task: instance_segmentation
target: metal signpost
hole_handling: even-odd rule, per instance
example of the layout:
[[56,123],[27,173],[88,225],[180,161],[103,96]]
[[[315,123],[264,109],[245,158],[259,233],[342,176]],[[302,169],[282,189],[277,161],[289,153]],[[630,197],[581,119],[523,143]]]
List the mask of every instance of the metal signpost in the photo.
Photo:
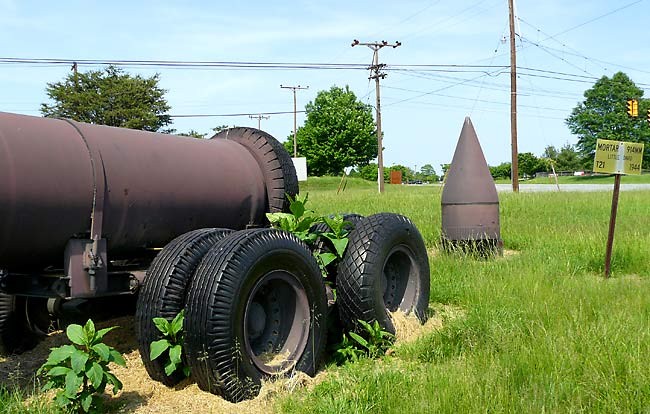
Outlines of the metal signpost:
[[615,174],[614,186],[611,211],[608,237],[607,241],[605,263],[605,277],[609,278],[611,267],[611,258],[618,203],[620,188],[620,178],[622,174],[641,174],[641,168],[644,146],[642,143],[635,143],[616,141],[597,139],[596,149],[593,172]]

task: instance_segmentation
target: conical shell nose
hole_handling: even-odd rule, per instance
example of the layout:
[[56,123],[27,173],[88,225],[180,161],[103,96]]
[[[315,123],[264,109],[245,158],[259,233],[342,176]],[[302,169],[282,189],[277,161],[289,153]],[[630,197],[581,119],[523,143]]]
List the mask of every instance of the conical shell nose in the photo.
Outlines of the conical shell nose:
[[500,244],[499,201],[495,185],[471,120],[467,117],[464,122],[453,158],[446,178],[441,200],[442,208],[442,230],[443,240],[452,241],[465,241],[492,240]]
[[475,130],[470,118],[466,116],[449,170],[448,170],[442,197],[442,204],[457,203],[498,203],[498,195]]

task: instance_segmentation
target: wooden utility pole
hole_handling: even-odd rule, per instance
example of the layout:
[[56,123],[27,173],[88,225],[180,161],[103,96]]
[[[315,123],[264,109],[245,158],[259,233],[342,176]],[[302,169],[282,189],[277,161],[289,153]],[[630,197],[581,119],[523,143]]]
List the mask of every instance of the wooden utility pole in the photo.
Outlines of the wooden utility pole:
[[517,83],[516,60],[515,24],[514,23],[514,0],[508,0],[509,10],[510,44],[511,70],[511,164],[512,186],[513,192],[519,192],[518,171],[518,158],[517,135]]
[[297,113],[296,94],[296,90],[304,90],[309,88],[309,86],[303,87],[299,85],[295,86],[286,86],[280,85],[281,88],[287,89],[291,89],[293,92],[294,117],[293,139],[294,149],[294,158],[297,158],[297,142],[296,138],[297,128]]
[[258,120],[258,129],[261,129],[261,120],[263,119],[267,119],[271,118],[268,116],[264,116],[260,114],[256,115],[249,115],[249,118]]
[[73,72],[73,74],[75,86],[78,90],[78,66],[77,62],[73,62],[71,69]]
[[371,75],[368,79],[375,79],[376,83],[376,116],[377,130],[378,152],[378,189],[379,193],[384,193],[383,170],[383,141],[381,125],[380,87],[380,80],[388,76],[380,70],[386,65],[379,63],[378,53],[381,48],[388,46],[395,48],[401,45],[399,41],[389,45],[387,41],[367,43],[362,43],[355,39],[352,43],[352,47],[359,45],[366,46],[373,50],[373,63],[369,68],[371,71]]

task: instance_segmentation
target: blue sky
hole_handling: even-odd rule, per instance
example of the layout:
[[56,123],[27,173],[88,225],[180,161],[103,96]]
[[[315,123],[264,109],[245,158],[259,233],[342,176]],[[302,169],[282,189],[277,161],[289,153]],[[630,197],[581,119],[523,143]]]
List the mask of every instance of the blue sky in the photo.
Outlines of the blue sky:
[[[400,48],[382,48],[379,61],[388,65],[381,89],[385,165],[401,164],[418,169],[429,162],[440,172],[440,164],[450,162],[465,115],[472,119],[490,166],[510,160],[509,69],[502,67],[509,65],[507,0],[298,1],[290,2],[110,1],[41,2],[25,0],[0,0],[0,57],[117,60],[154,60],[371,64],[371,49],[350,46],[352,40],[402,42]],[[576,143],[563,121],[598,77],[624,71],[643,89],[650,89],[650,60],[646,30],[650,15],[649,0],[557,0],[535,1],[517,1],[519,88],[519,151],[541,155],[545,147]],[[299,111],[323,89],[348,85],[362,101],[375,105],[374,85],[365,70],[260,70],[151,68],[125,67],[128,72],[149,76],[158,72],[173,114],[230,114],[293,111],[292,92],[280,88],[280,84],[310,86],[297,94]],[[45,83],[62,80],[71,69],[64,65],[0,64],[0,111],[39,115],[39,104],[46,101]],[[172,126],[181,132],[193,129],[204,133],[218,125],[257,126],[257,120],[247,117],[177,118]],[[261,127],[283,142],[293,129],[293,113],[262,119]],[[459,65],[454,67],[420,68],[403,65]],[[80,65],[81,72],[99,67]],[[486,65],[491,67],[477,68],[467,65]],[[305,117],[298,113],[299,126]]]

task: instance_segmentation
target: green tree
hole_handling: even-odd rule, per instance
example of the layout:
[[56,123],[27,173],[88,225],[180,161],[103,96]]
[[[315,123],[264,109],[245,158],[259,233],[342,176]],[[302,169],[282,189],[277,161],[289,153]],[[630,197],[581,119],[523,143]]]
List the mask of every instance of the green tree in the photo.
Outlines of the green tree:
[[213,128],[212,127],[212,132],[213,130],[215,135],[216,134],[222,131],[230,128],[229,126],[224,124],[224,125],[217,126]]
[[504,162],[497,166],[491,166],[489,167],[491,175],[495,179],[511,179],[511,162]]
[[[637,142],[643,142],[648,149],[650,142],[650,130],[645,115],[650,107],[650,102],[646,99],[642,99],[644,93],[625,73],[619,72],[610,77],[604,76],[596,82],[592,88],[584,92],[585,100],[578,104],[572,111],[571,115],[566,119],[566,123],[572,133],[578,136],[578,141],[576,147],[583,157],[593,161],[597,139],[604,139]],[[626,112],[626,100],[632,98],[639,99],[639,118],[630,118]],[[650,165],[650,151],[645,150],[643,167],[647,169]]]
[[[334,86],[328,91],[320,91],[314,101],[306,105],[306,120],[304,126],[298,128],[296,136],[299,156],[306,157],[309,175],[340,175],[345,167],[367,165],[369,161],[377,156],[377,144],[375,124],[372,115],[371,107],[359,101],[353,92],[348,87],[342,88]],[[293,154],[293,137],[292,134],[284,144],[288,151]]]
[[185,133],[179,133],[175,135],[195,138],[200,139],[205,139],[205,138],[207,134],[205,133],[199,133],[199,132],[192,129],[191,130]]
[[378,165],[375,163],[369,163],[369,164],[358,167],[358,176],[366,180],[373,181],[377,182],[378,169]]
[[[558,151],[554,146],[547,146],[544,152],[543,157],[553,162],[557,172],[564,171],[577,171],[582,169],[584,161],[573,145],[567,144]],[[588,161],[593,163],[593,159]]]
[[427,181],[431,182],[439,180],[438,179],[438,177],[433,166],[430,164],[426,164],[421,167],[419,174],[416,174],[416,178]]
[[150,131],[158,131],[172,122],[168,112],[170,108],[164,96],[166,91],[158,87],[159,75],[157,74],[149,78],[144,78],[139,75],[133,76],[113,66],[109,66],[102,71],[92,71],[70,74],[63,81],[47,84],[46,91],[48,96],[54,103],[41,103],[41,113],[47,117],[68,118],[82,122]]
[[520,153],[519,152],[518,157],[519,174],[524,175],[528,177],[533,177],[536,172],[545,171],[547,167],[546,163],[542,160],[538,158],[530,152]]
[[443,178],[447,173],[448,172],[451,165],[450,163],[445,163],[447,164],[440,164],[442,173]]

